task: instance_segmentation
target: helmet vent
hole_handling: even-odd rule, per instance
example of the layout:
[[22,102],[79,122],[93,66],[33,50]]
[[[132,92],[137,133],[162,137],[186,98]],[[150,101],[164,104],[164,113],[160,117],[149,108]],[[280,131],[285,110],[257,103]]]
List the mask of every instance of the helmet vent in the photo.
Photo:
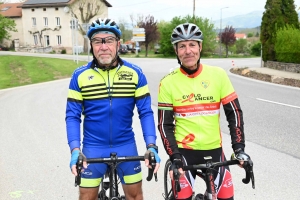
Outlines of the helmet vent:
[[195,35],[197,36],[201,36],[202,34],[202,32],[200,31],[198,32],[196,32]]

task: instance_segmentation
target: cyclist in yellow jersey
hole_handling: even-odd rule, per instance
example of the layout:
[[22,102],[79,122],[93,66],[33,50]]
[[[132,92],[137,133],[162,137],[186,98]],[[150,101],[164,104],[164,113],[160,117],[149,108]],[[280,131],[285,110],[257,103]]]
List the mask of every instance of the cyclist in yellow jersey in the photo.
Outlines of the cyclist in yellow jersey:
[[[158,128],[166,151],[172,162],[170,173],[171,179],[173,179],[172,169],[177,168],[182,175],[180,180],[181,190],[178,194],[177,199],[184,199],[188,200],[192,198],[193,186],[196,175],[195,171],[182,172],[182,166],[204,163],[204,156],[211,156],[213,162],[223,161],[226,160],[222,147],[222,137],[220,127],[220,108],[222,103],[231,135],[232,147],[236,155],[248,155],[244,153],[245,144],[243,114],[238,99],[237,95],[225,70],[219,67],[210,66],[200,63],[200,54],[202,47],[203,34],[197,25],[190,23],[185,23],[177,26],[173,31],[171,37],[171,41],[174,47],[180,67],[171,72],[162,79],[159,86],[158,105]],[[214,174],[215,185],[218,199],[232,200],[234,195],[234,190],[228,165],[227,167],[220,167]],[[201,199],[197,194],[196,199]],[[243,160],[239,162],[243,165]]]

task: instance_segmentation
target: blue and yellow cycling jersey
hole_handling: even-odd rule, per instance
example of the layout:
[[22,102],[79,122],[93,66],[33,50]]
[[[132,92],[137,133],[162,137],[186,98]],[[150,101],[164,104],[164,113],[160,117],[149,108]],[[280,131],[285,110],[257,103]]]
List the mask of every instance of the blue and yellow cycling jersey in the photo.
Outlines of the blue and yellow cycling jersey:
[[151,99],[146,78],[142,71],[139,67],[124,60],[119,59],[119,65],[115,68],[108,70],[99,69],[93,61],[75,70],[70,81],[66,111],[67,138],[71,150],[75,148],[80,148],[81,135],[80,132],[81,117],[83,114],[83,146],[88,147],[115,147],[131,143],[135,140],[132,125],[134,110],[136,105],[141,123],[144,139],[147,145],[151,143],[155,144],[156,139],[155,126],[151,104]]

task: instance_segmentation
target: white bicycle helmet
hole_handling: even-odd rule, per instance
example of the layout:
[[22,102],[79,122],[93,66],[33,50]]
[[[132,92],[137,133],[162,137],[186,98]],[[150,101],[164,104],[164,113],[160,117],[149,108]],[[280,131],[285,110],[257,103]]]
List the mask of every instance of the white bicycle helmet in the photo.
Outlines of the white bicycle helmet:
[[171,42],[173,45],[181,41],[189,40],[193,40],[201,42],[203,41],[203,34],[202,32],[197,25],[190,23],[185,23],[177,26],[173,31],[171,37]]
[[111,19],[105,18],[104,19],[98,18],[98,19],[92,22],[87,33],[88,38],[91,39],[91,38],[94,34],[95,33],[99,31],[108,31],[114,33],[120,40],[122,33],[115,21]]

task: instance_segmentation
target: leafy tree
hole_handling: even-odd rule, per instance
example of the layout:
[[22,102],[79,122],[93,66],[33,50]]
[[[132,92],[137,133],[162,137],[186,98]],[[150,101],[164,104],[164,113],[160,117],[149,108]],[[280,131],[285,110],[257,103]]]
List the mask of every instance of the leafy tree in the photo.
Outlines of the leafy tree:
[[[79,31],[83,36],[86,35],[86,31],[85,30],[83,26],[82,28],[82,24],[85,24],[90,22],[90,20],[96,16],[101,15],[102,8],[103,4],[103,1],[91,0],[74,0],[70,7],[71,14],[79,21]],[[84,51],[87,52],[87,48],[88,49],[86,40],[84,40]],[[78,12],[79,10],[79,14]]]
[[15,21],[11,19],[5,17],[0,14],[0,42],[1,42],[5,39],[10,39],[11,36],[9,32],[14,31],[12,32],[17,32]]
[[260,39],[262,43],[263,54],[262,57],[264,61],[268,60],[272,61],[276,60],[276,56],[274,48],[275,43],[276,39],[276,34],[277,30],[283,27],[287,24],[293,25],[295,28],[299,28],[298,16],[296,12],[295,7],[294,0],[267,0],[265,7],[265,11],[263,14],[261,28],[261,32]]
[[207,55],[213,52],[216,46],[216,34],[214,31],[214,26],[210,21],[209,19],[205,19],[196,16],[195,19],[192,16],[188,15],[184,17],[175,17],[169,22],[160,22],[158,26],[159,27],[160,37],[160,52],[161,52],[166,56],[176,56],[173,46],[170,39],[173,29],[180,24],[188,22],[190,23],[194,23],[199,26],[200,29],[203,33],[203,47],[201,53],[203,55]]
[[234,28],[232,26],[228,26],[226,27],[225,27],[224,31],[220,33],[221,35],[220,40],[221,38],[221,43],[225,45],[226,55],[226,59],[228,56],[228,52],[229,46],[230,46],[234,45],[236,41],[235,32],[236,32]]
[[299,50],[300,42],[300,30],[295,28],[292,26],[287,25],[287,26],[277,31],[275,47],[276,55],[277,60],[281,62],[298,63],[300,63],[300,48]]
[[122,33],[121,40],[122,38],[123,42],[125,42],[129,40],[131,40],[132,36],[132,30],[128,30],[126,27],[127,22],[123,19],[120,19],[118,23],[118,25]]
[[240,40],[236,40],[235,44],[236,48],[236,52],[237,54],[244,53],[245,53],[245,48],[247,44],[247,40],[245,39],[238,39]]
[[251,55],[260,56],[261,54],[261,42],[259,42],[255,44],[251,47]]
[[154,20],[154,17],[149,15],[150,16],[145,17],[144,21],[140,22],[139,22],[138,26],[145,29],[145,43],[144,41],[146,51],[145,55],[147,58],[148,52],[148,48],[150,43],[155,42],[159,39],[159,33],[157,23],[158,22]]
[[255,35],[252,33],[248,33],[247,36],[247,38],[253,37]]

